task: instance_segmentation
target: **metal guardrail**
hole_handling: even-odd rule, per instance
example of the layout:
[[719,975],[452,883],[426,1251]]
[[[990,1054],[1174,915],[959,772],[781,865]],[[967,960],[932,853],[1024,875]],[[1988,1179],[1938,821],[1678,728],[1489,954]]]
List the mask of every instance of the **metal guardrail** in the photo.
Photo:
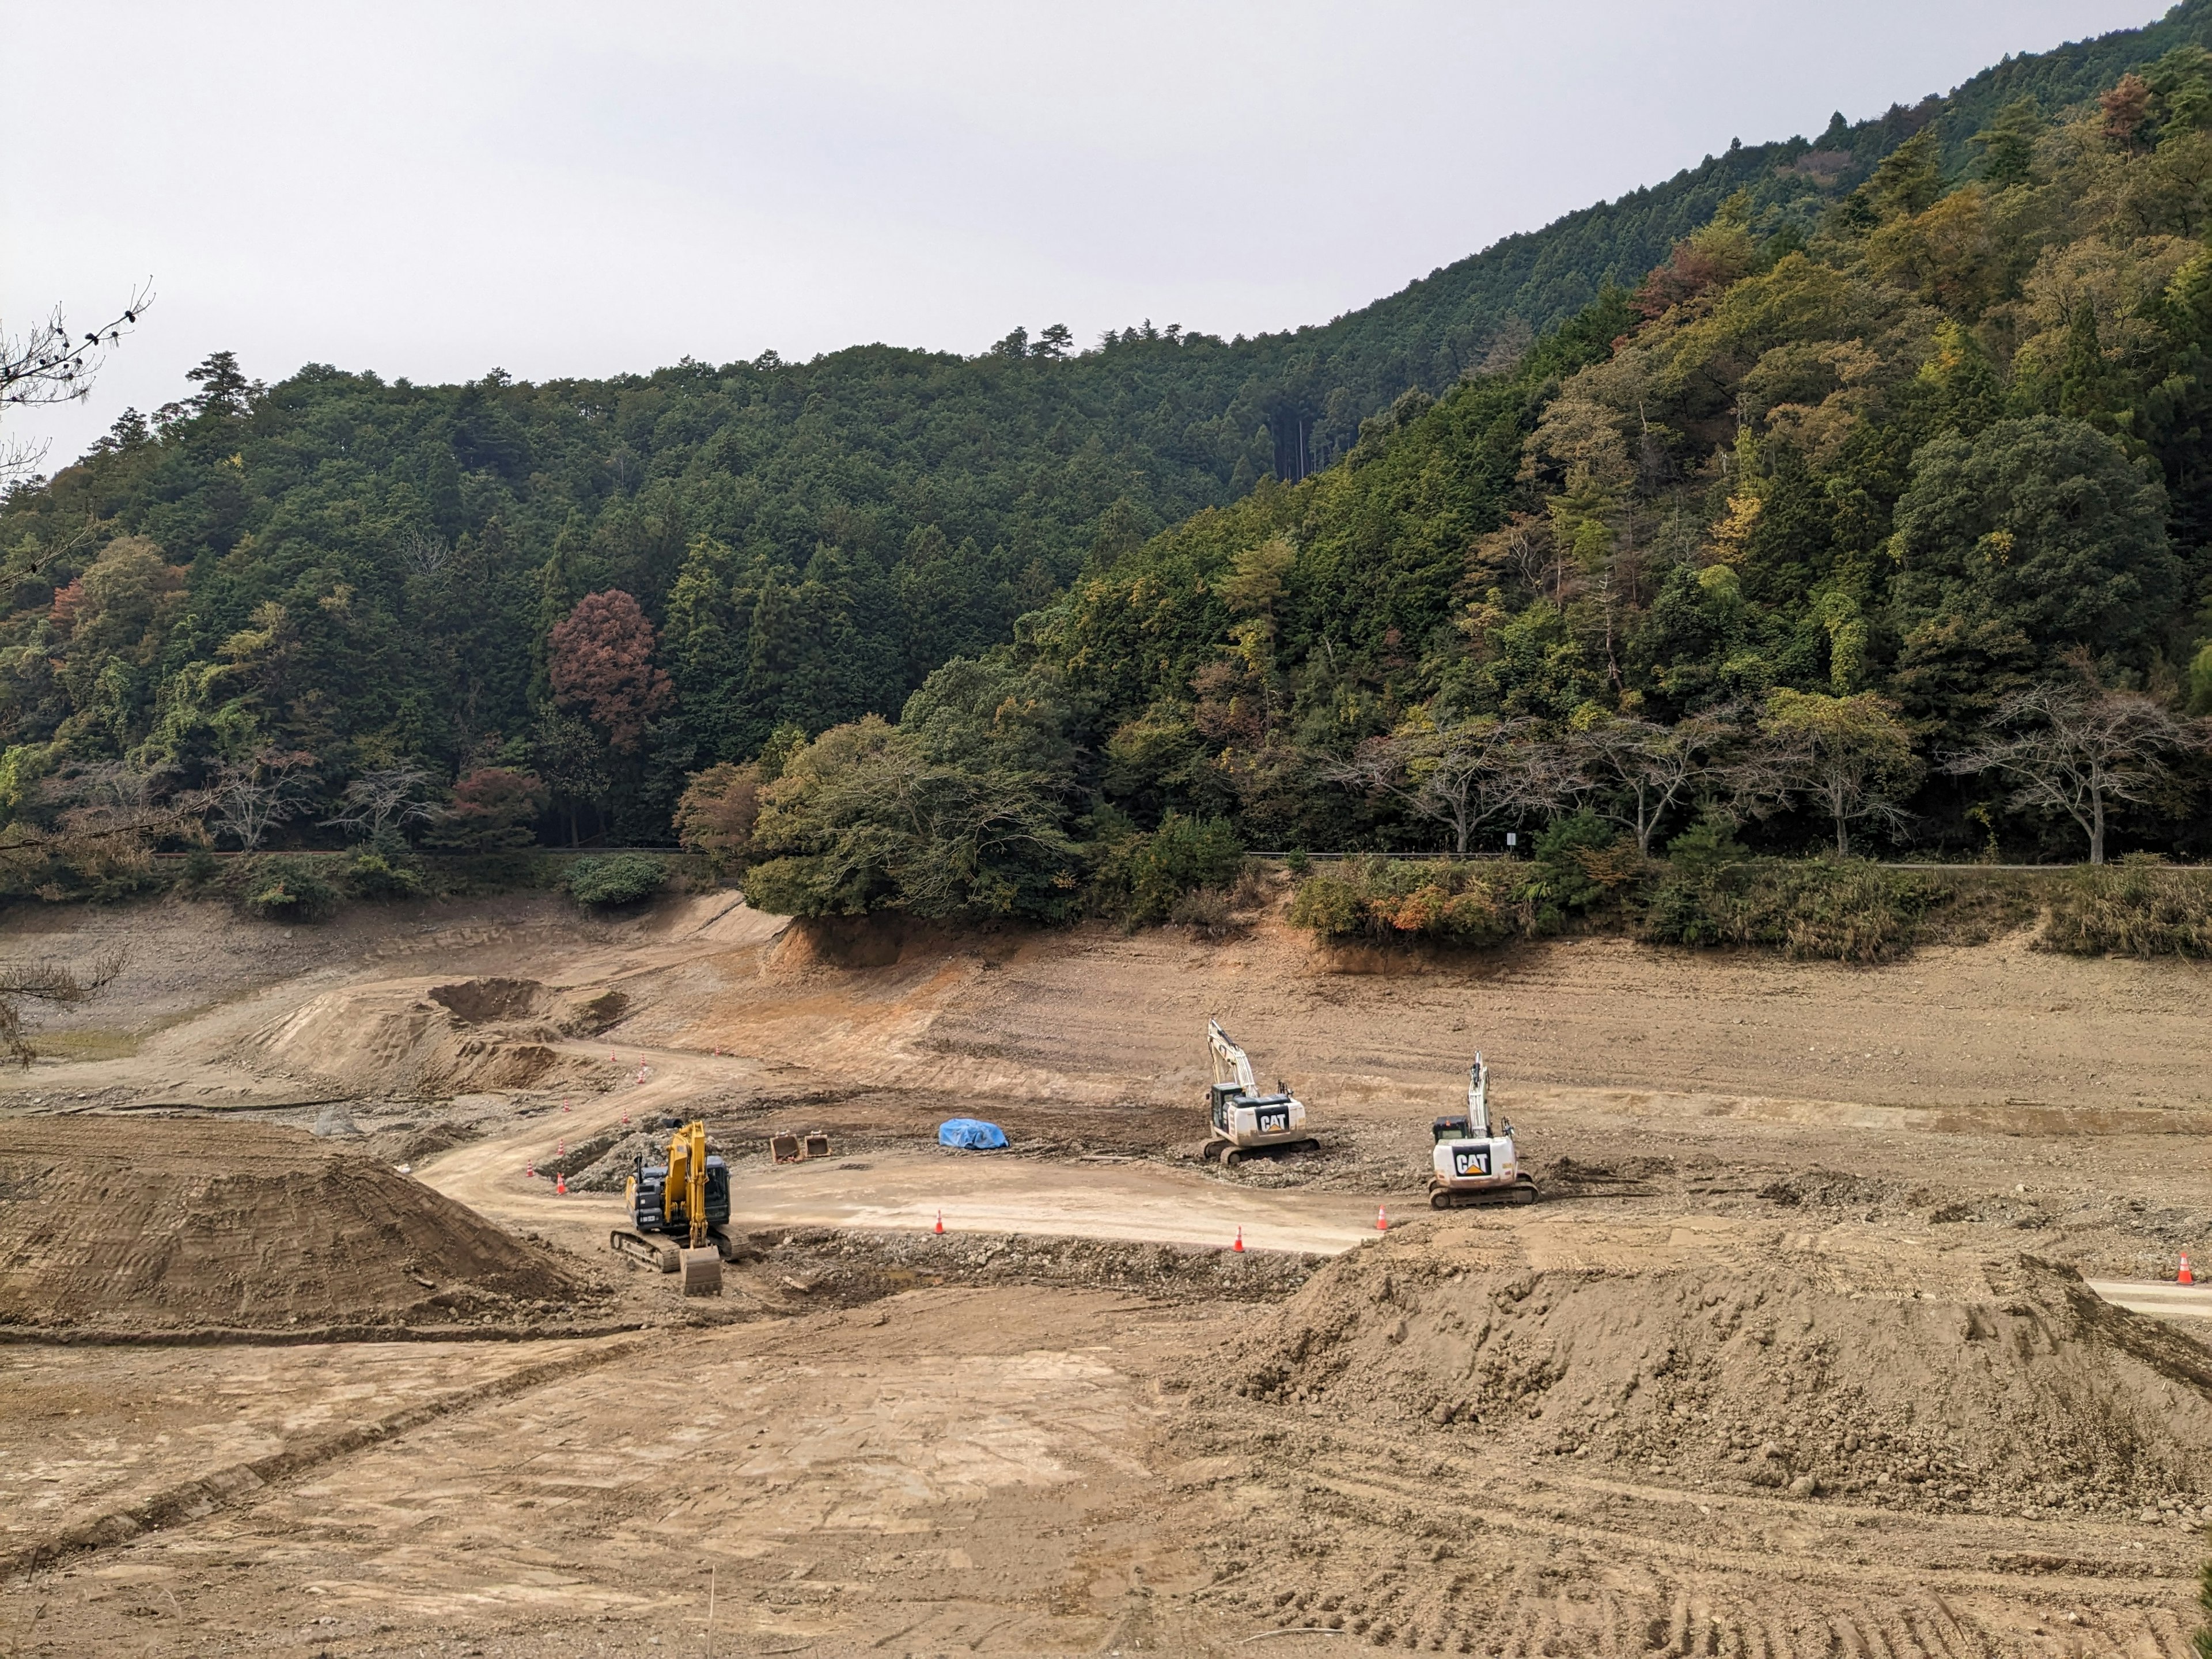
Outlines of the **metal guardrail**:
[[[479,859],[507,854],[531,856],[577,857],[634,854],[685,860],[703,858],[703,854],[669,847],[586,847],[570,848],[526,847],[489,853],[473,853],[434,849],[410,849],[407,857],[431,860]],[[258,849],[250,854],[238,849],[198,849],[219,860],[234,860],[248,857],[323,858],[349,857],[367,848]],[[149,855],[155,860],[180,860],[194,856],[192,852],[161,851]]]
[[[1248,857],[1280,861],[1299,855],[1315,863],[1376,857],[1396,862],[1526,862],[1524,856],[1493,852],[1464,854],[1378,852],[1335,853],[1255,851],[1246,854]],[[2100,867],[2116,868],[2114,862],[2099,867],[2084,861],[2060,864],[1998,864],[1965,862],[1868,860],[1878,868],[1939,871],[1957,873],[1981,872],[2062,872]],[[2184,874],[2212,871],[2212,865],[2171,865],[2136,866]],[[1737,860],[1722,867],[1741,867],[1753,864],[1802,861],[1779,857]]]

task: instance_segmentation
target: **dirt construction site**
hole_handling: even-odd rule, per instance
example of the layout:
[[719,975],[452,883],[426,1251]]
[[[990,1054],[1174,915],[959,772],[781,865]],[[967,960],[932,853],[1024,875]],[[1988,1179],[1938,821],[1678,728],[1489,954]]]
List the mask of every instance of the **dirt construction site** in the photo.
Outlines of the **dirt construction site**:
[[[2212,969],[2184,963],[2074,960],[2012,939],[1869,969],[1577,938],[1477,958],[1323,951],[1270,913],[1224,941],[1176,930],[953,934],[893,921],[788,925],[720,892],[598,920],[550,896],[387,908],[287,931],[206,903],[11,912],[0,953],[87,963],[125,947],[121,976],[35,1033],[43,1058],[0,1087],[0,1655],[1336,1655],[1363,1648],[1516,1656],[2189,1656],[2212,1503],[2212,1293],[2174,1283],[2180,1253],[2212,1246]],[[732,1217],[719,1296],[608,1249],[630,1170],[696,1119],[729,1164]],[[1226,1167],[1202,1160],[1212,1016],[1305,1103],[1320,1150]],[[1540,1202],[1437,1212],[1427,1201],[1431,1120],[1461,1107],[1477,1048]],[[940,1148],[937,1126],[964,1115],[1000,1126],[1003,1150]]]

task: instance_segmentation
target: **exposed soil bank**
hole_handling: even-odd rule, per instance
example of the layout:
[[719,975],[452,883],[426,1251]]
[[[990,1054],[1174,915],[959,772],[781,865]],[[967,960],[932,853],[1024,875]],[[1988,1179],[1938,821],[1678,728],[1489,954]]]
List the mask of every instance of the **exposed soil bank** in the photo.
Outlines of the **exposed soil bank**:
[[293,1129],[245,1122],[19,1116],[0,1121],[0,1325],[167,1328],[511,1323],[574,1310],[598,1296],[590,1282],[552,1252],[520,1239],[407,1176]]

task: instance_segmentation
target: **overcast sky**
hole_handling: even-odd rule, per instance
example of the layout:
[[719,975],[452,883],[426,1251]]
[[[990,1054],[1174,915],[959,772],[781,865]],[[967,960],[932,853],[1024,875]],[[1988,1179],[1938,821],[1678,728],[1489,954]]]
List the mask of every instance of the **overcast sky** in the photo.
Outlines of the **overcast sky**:
[[0,323],[15,335],[58,301],[81,323],[103,317],[150,275],[159,301],[82,406],[13,416],[11,434],[52,438],[52,465],[78,452],[129,404],[148,410],[185,392],[184,370],[216,348],[272,380],[313,360],[427,382],[471,378],[496,365],[525,380],[820,351],[872,340],[975,353],[1015,326],[1066,321],[1082,339],[1144,318],[1232,336],[1328,319],[1508,234],[1673,173],[1729,143],[1816,134],[1837,108],[1853,120],[1950,87],[2002,57],[2152,20],[2156,0],[1607,0],[1121,4],[883,3],[325,4],[0,0],[11,67],[0,199]]

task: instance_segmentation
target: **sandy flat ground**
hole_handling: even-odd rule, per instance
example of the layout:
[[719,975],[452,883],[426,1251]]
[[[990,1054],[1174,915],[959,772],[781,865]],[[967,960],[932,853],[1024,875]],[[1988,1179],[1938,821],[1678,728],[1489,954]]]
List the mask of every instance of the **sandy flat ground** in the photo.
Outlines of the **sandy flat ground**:
[[[50,1034],[60,1054],[0,1091],[0,1164],[11,1112],[94,1112],[126,1147],[132,1109],[186,1110],[216,1150],[235,1115],[305,1129],[338,1101],[367,1133],[347,1143],[605,1278],[628,1330],[599,1339],[141,1346],[0,1344],[0,1412],[15,1445],[0,1485],[0,1617],[14,1650],[298,1654],[705,1652],[710,1594],[719,1653],[961,1652],[1341,1651],[1349,1641],[1492,1653],[2185,1654],[2202,1476],[2188,1436],[2100,1498],[1894,1504],[1895,1487],[1792,1497],[1686,1468],[1559,1466],[1426,1427],[1411,1395],[1247,1399],[1234,1393],[1273,1304],[928,1274],[830,1307],[755,1271],[703,1326],[658,1275],[617,1267],[603,1248],[617,1200],[523,1173],[701,1114],[735,1163],[740,1218],[764,1236],[896,1235],[1075,1235],[1364,1259],[1378,1204],[1414,1248],[1434,1228],[1504,1229],[1542,1283],[1571,1286],[1781,1264],[1826,1296],[1981,1306],[1991,1273],[2025,1254],[2103,1282],[2156,1283],[2212,1220],[2212,1062],[2203,967],[2049,957],[2014,939],[1867,971],[1574,939],[1475,961],[1324,957],[1274,924],[1216,945],[1170,932],[948,937],[915,928],[800,935],[713,895],[609,922],[537,898],[364,915],[284,938],[204,907],[10,916],[9,948],[74,955],[127,935],[134,957],[115,991]],[[1528,1212],[1431,1220],[1422,1205],[1428,1118],[1453,1106],[1479,1046],[1551,1200]],[[1225,1173],[1174,1156],[1198,1131],[1209,1014],[1309,1102],[1323,1154]],[[1015,1151],[963,1158],[931,1146],[931,1127],[957,1111],[1003,1122]],[[831,1158],[778,1168],[762,1149],[784,1127],[828,1131]],[[0,1221],[36,1229],[30,1196]]]

